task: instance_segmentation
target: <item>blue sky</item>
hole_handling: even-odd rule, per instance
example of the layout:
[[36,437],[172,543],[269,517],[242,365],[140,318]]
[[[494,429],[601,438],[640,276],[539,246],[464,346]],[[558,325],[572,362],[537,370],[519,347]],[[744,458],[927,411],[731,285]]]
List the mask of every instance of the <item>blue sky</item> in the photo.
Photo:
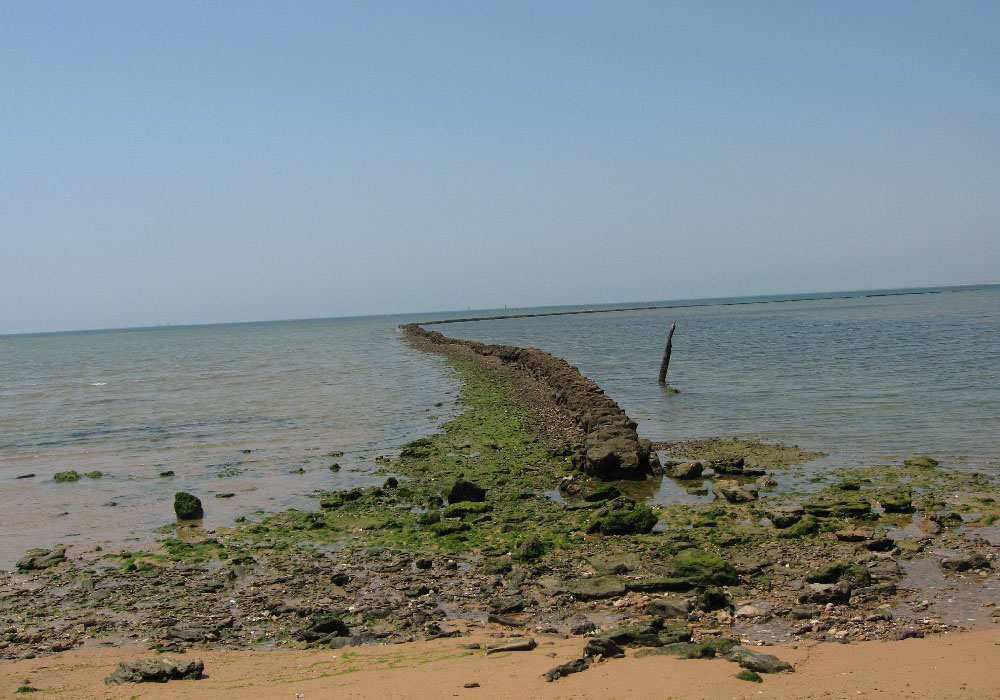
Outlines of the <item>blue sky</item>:
[[994,281],[1000,271],[1000,4],[969,2],[350,2],[5,2],[0,4],[0,333],[512,306],[623,301]]

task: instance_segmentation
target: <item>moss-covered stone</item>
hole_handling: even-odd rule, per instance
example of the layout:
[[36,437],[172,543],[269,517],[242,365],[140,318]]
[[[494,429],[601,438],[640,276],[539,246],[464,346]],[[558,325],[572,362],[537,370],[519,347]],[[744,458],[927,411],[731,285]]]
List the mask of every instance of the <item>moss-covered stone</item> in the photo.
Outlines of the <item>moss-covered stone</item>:
[[931,469],[939,466],[939,461],[927,455],[922,455],[909,458],[904,461],[904,466],[912,468],[922,468]]
[[181,520],[193,520],[202,518],[204,514],[202,503],[196,496],[186,492],[176,492],[174,499],[174,510],[177,518]]
[[647,506],[637,506],[630,509],[616,509],[595,521],[590,528],[590,532],[598,532],[605,535],[617,535],[644,534],[650,532],[655,526],[659,518]]
[[58,472],[53,475],[54,481],[58,483],[69,483],[78,481],[80,477],[79,473],[74,470],[70,470],[66,471]]
[[866,567],[848,562],[841,561],[831,563],[808,572],[804,578],[807,582],[832,584],[845,581],[853,587],[862,587],[871,585],[872,580],[870,572]]
[[913,512],[912,497],[912,492],[908,489],[902,488],[883,492],[879,494],[879,501],[886,513],[908,513]]
[[492,512],[493,506],[487,502],[463,501],[462,502],[454,503],[448,506],[441,511],[441,517],[446,518],[460,517],[469,514],[482,514]]
[[702,588],[715,585],[729,585],[738,583],[739,576],[735,568],[717,555],[695,548],[689,548],[679,552],[672,558],[672,565],[676,575],[687,580],[694,586]]
[[583,496],[583,499],[588,502],[598,502],[612,500],[621,496],[621,492],[614,484],[607,484]]
[[596,600],[622,596],[626,591],[626,584],[620,577],[612,575],[573,579],[566,581],[562,584],[562,589],[580,600]]
[[816,518],[812,515],[805,515],[797,522],[776,534],[778,538],[787,539],[797,538],[817,533],[819,530],[819,524]]
[[820,518],[834,518],[855,519],[862,518],[871,514],[871,505],[868,501],[859,499],[841,499],[843,500],[816,501],[804,504],[804,509],[807,514]]

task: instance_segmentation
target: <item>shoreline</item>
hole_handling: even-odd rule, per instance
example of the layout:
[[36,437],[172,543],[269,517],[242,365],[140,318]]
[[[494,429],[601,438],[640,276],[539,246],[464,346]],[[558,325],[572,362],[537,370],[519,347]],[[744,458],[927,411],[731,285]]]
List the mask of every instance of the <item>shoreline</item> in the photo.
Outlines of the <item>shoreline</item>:
[[[338,657],[408,643],[454,645],[485,631],[496,639],[539,638],[579,652],[588,640],[614,638],[629,650],[622,666],[615,659],[541,688],[557,688],[624,667],[638,648],[654,647],[676,655],[716,655],[719,639],[753,650],[788,638],[795,644],[910,638],[957,630],[968,625],[943,622],[934,607],[947,601],[947,591],[927,603],[907,583],[913,563],[932,561],[940,549],[952,552],[943,561],[960,562],[982,551],[989,555],[958,571],[933,571],[956,591],[996,590],[996,545],[965,537],[972,528],[947,517],[950,508],[974,504],[985,518],[998,513],[982,494],[995,492],[995,483],[919,465],[847,475],[796,505],[770,503],[760,478],[781,478],[781,468],[805,457],[786,447],[757,454],[737,441],[694,448],[689,462],[666,463],[667,477],[647,463],[646,478],[611,482],[598,478],[587,439],[608,424],[634,431],[623,411],[595,385],[563,361],[537,350],[488,346],[426,331],[408,334],[413,342],[444,354],[462,379],[465,412],[438,433],[405,445],[398,458],[381,463],[389,477],[384,486],[322,494],[317,512],[284,511],[238,527],[206,531],[182,524],[155,548],[123,553],[91,552],[38,570],[0,577],[0,609],[10,622],[0,633],[0,657],[28,662],[33,655],[90,653],[75,648],[102,643],[177,653],[254,654],[246,649],[304,649],[322,646]],[[703,505],[646,507],[649,489],[661,478],[699,489],[704,482],[679,476],[678,467],[700,462],[716,471],[710,481],[719,498]],[[555,666],[542,645],[528,653],[511,657]],[[550,376],[581,387],[576,397],[554,390]],[[914,512],[934,526],[913,536]],[[776,515],[788,516],[784,528],[760,523]],[[944,490],[961,490],[961,499],[937,500]],[[454,495],[459,481],[483,490]],[[670,663],[701,665],[708,661],[670,658]],[[603,410],[589,414],[584,399],[596,401]],[[739,667],[714,660],[731,676]],[[898,513],[883,507],[891,493]],[[982,609],[991,610],[997,601],[983,598]],[[764,682],[787,683],[783,673]]]

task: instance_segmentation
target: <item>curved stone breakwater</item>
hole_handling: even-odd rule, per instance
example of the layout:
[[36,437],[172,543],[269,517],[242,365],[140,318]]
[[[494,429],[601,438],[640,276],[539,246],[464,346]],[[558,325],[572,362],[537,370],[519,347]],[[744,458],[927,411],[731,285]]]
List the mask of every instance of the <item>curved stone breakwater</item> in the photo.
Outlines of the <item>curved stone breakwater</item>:
[[435,331],[428,331],[416,323],[400,326],[408,338],[429,349],[443,351],[459,347],[466,348],[475,355],[495,358],[505,365],[520,371],[546,386],[554,403],[567,418],[584,433],[584,441],[577,456],[577,465],[587,473],[604,480],[641,479],[659,469],[659,462],[649,440],[638,437],[635,422],[593,381],[581,374],[578,369],[562,359],[536,348],[481,343],[476,341],[452,338]]

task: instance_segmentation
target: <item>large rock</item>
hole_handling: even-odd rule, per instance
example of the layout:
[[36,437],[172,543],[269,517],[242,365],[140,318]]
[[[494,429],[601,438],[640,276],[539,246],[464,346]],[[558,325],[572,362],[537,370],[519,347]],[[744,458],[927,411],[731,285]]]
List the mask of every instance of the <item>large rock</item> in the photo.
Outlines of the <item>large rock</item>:
[[774,527],[781,529],[787,528],[795,524],[801,519],[805,512],[804,508],[799,505],[785,505],[771,508],[765,511],[766,516],[770,519]]
[[689,461],[675,464],[670,466],[668,470],[669,475],[673,478],[683,480],[695,479],[700,478],[704,470],[704,466],[702,462],[696,461]]
[[153,682],[163,683],[172,680],[191,680],[203,678],[204,664],[201,659],[195,659],[179,661],[163,657],[139,658],[120,662],[115,671],[104,680],[106,685],[130,683]]
[[181,520],[193,520],[202,518],[204,513],[201,501],[195,496],[189,493],[183,492],[176,492],[174,499],[174,510],[177,518]]
[[636,506],[632,508],[620,508],[612,509],[605,515],[594,521],[589,528],[591,532],[598,532],[605,535],[645,534],[651,531],[658,521],[657,516],[647,506]]
[[965,557],[961,557],[943,560],[941,565],[942,569],[960,572],[975,569],[983,569],[990,568],[990,561],[983,555],[978,553]]
[[676,576],[687,579],[694,586],[701,588],[716,585],[732,585],[739,582],[739,576],[734,567],[717,555],[694,548],[690,548],[681,551],[673,558],[672,563]]
[[454,484],[448,494],[448,502],[451,504],[468,501],[473,502],[480,502],[485,501],[486,493],[484,489],[473,483],[466,480],[459,479]]
[[592,600],[603,599],[621,596],[626,592],[626,585],[624,580],[617,576],[609,575],[574,579],[563,582],[561,589],[569,593],[579,600]]

